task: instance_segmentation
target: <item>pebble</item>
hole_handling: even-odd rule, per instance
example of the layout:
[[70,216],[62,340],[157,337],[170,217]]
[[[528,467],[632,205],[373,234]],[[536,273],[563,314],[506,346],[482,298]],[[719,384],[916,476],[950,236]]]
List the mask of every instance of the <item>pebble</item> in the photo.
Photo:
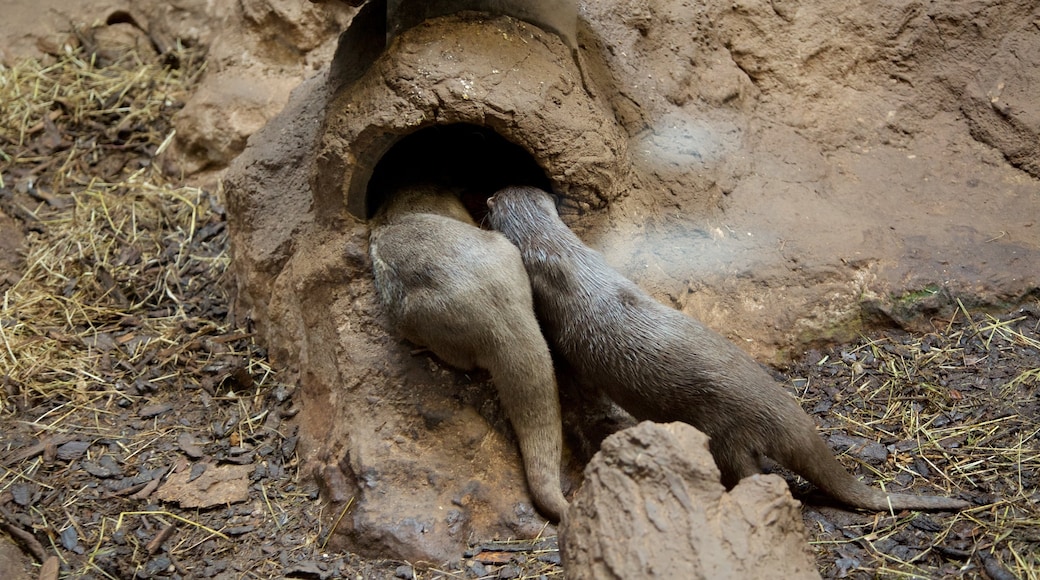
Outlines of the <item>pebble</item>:
[[80,441],[70,441],[58,447],[56,455],[59,460],[66,461],[73,461],[82,457],[90,446],[90,442]]

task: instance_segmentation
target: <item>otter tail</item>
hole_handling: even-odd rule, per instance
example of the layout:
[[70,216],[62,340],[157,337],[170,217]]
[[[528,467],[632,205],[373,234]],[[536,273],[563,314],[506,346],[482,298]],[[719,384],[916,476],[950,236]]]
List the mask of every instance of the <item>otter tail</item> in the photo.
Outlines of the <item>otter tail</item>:
[[810,437],[803,438],[801,449],[788,451],[785,457],[775,457],[784,465],[802,476],[829,495],[849,506],[872,511],[884,511],[909,509],[920,510],[946,510],[955,511],[969,507],[970,503],[962,500],[939,496],[893,493],[889,494],[866,485],[847,472],[834,457],[832,452],[819,435],[813,430]]
[[560,474],[562,458],[562,423],[558,391],[549,350],[540,333],[536,331],[538,340],[525,341],[516,339],[510,344],[496,349],[494,358],[487,364],[504,410],[510,421],[518,439],[530,492],[536,505],[550,520],[559,521],[569,505],[563,494]]

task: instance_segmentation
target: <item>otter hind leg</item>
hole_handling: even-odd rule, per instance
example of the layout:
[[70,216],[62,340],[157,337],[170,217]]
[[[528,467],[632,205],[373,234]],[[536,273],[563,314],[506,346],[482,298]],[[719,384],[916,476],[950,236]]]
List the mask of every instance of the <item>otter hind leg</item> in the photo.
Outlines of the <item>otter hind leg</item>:
[[735,486],[744,478],[761,472],[761,456],[746,448],[721,445],[714,446],[709,444],[710,449],[721,474],[721,481],[728,491]]

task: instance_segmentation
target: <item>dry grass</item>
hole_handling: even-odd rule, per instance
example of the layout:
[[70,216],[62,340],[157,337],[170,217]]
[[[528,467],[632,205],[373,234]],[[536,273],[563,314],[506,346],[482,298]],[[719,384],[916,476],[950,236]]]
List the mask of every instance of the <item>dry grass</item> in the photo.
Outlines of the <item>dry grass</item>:
[[[292,432],[280,423],[291,414],[289,389],[278,383],[262,352],[244,330],[230,325],[227,296],[221,282],[228,260],[223,208],[210,192],[173,183],[160,172],[156,160],[173,136],[171,116],[182,106],[203,68],[198,52],[181,48],[175,56],[178,68],[131,59],[101,67],[81,51],[71,51],[48,64],[30,60],[0,70],[0,208],[27,226],[26,253],[20,272],[0,284],[0,374],[5,390],[0,402],[3,436],[0,451],[0,520],[8,531],[25,534],[26,549],[39,557],[57,554],[68,577],[123,577],[177,569],[182,573],[223,566],[218,559],[242,552],[235,526],[278,527],[313,503],[313,493],[297,490]],[[185,510],[158,507],[150,497],[163,477],[183,462],[180,440],[186,434],[217,460],[261,460],[270,477],[259,479],[256,499],[246,510]],[[282,565],[267,555],[253,554],[249,574],[276,576]]]
[[[64,403],[36,421],[41,429],[57,429],[66,413],[105,398],[133,398],[125,389],[136,381],[151,381],[156,387],[196,380],[171,371],[156,375],[152,370],[175,362],[192,340],[184,341],[186,328],[196,326],[190,339],[223,332],[206,310],[214,298],[222,300],[212,287],[228,263],[221,210],[207,191],[169,184],[152,162],[173,134],[169,118],[191,90],[200,68],[170,69],[156,64],[98,69],[76,52],[71,52],[49,66],[30,60],[0,72],[0,100],[6,103],[0,123],[0,169],[5,188],[4,209],[30,224],[24,273],[4,294],[0,332],[0,371],[18,395],[4,399],[2,410],[9,414],[20,400],[23,407],[41,399]],[[103,180],[98,174],[108,171],[113,179]]]
[[949,517],[920,514],[884,514],[847,523],[837,530],[827,528],[828,512],[820,520],[807,516],[819,556],[830,576],[866,574],[875,576],[924,578],[978,576],[983,568],[989,577],[1040,579],[1040,400],[1040,328],[1035,309],[1001,319],[987,315],[970,316],[963,306],[951,320],[937,324],[936,332],[922,335],[895,333],[829,352],[813,366],[800,368],[809,378],[803,401],[807,407],[833,401],[819,419],[828,427],[825,432],[840,431],[871,440],[881,439],[889,451],[883,465],[865,461],[850,452],[845,465],[865,473],[876,484],[965,497],[979,505]]

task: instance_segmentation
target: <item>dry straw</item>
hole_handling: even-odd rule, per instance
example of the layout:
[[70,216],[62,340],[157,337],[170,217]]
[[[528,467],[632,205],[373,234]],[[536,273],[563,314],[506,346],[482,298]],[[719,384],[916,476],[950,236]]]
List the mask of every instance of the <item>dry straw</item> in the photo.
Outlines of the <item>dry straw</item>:
[[[809,378],[846,386],[824,420],[833,429],[875,440],[880,436],[891,443],[883,470],[861,461],[858,466],[871,473],[877,484],[918,485],[921,471],[929,472],[930,484],[945,494],[963,493],[981,505],[945,518],[910,513],[883,516],[844,527],[839,534],[815,528],[817,553],[834,575],[857,570],[881,577],[928,578],[947,575],[977,577],[983,567],[989,577],[1040,579],[1040,408],[1040,332],[1035,314],[998,318],[987,315],[970,316],[962,304],[951,319],[936,325],[936,332],[922,335],[899,334],[865,341],[857,347],[836,350],[820,362]],[[843,543],[863,550],[865,558],[841,557]],[[818,403],[822,390],[807,389],[817,393],[802,402],[809,408]],[[842,458],[852,468],[851,456]]]
[[[69,413],[100,398],[124,396],[115,387],[120,383],[139,379],[142,361],[174,357],[189,319],[203,315],[198,325],[214,333],[212,315],[200,309],[204,294],[211,294],[227,263],[222,220],[213,197],[200,189],[169,184],[156,169],[153,156],[172,130],[169,117],[186,99],[200,68],[174,69],[155,64],[98,68],[72,50],[50,65],[30,59],[0,71],[0,167],[6,189],[4,208],[30,224],[24,273],[4,294],[0,318],[0,374],[19,387],[22,400],[46,399],[59,405],[38,419],[41,428],[54,427]],[[3,399],[7,412],[13,400]],[[108,181],[97,174],[110,173]]]
[[[185,558],[200,565],[203,554],[234,554],[240,544],[223,531],[236,522],[225,513],[156,508],[147,502],[164,475],[183,461],[175,442],[185,433],[207,439],[211,422],[226,425],[241,450],[252,440],[280,447],[284,435],[269,414],[274,375],[248,333],[230,326],[223,277],[228,261],[224,216],[220,201],[208,191],[171,182],[159,169],[157,157],[173,137],[172,116],[183,105],[204,67],[198,51],[180,47],[166,58],[180,66],[133,58],[101,66],[81,50],[71,50],[47,63],[29,59],[0,69],[0,209],[26,226],[25,253],[15,273],[0,271],[0,377],[5,391],[0,396],[0,497],[17,511],[0,508],[0,524],[22,531],[32,553],[58,553],[69,576],[127,577],[154,565],[153,557]],[[308,501],[306,493],[286,493],[283,486],[294,479],[290,457],[267,455],[267,465],[279,460],[285,475],[263,493],[269,507],[283,514]],[[199,425],[158,417],[184,401],[198,406]],[[84,444],[72,452],[66,444]],[[209,447],[221,449],[218,438]]]

